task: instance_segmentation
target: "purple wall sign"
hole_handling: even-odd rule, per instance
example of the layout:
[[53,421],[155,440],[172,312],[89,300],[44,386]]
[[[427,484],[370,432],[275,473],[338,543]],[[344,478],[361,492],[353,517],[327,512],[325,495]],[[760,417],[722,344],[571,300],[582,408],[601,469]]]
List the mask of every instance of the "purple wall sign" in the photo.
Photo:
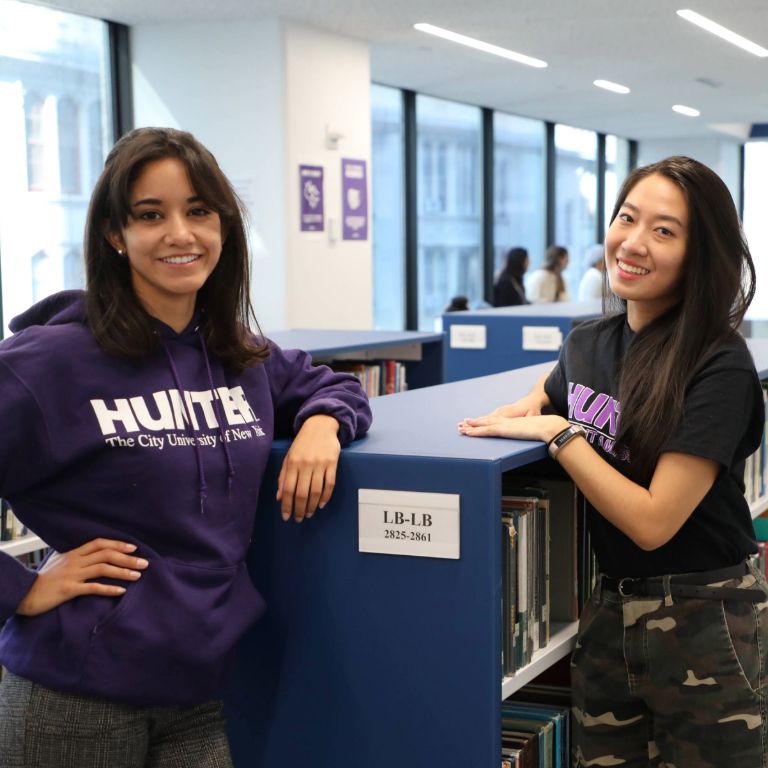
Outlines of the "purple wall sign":
[[366,160],[342,159],[342,215],[343,219],[342,240],[367,240],[368,232],[368,208],[366,170]]
[[324,201],[323,178],[324,171],[323,166],[299,165],[300,187],[300,207],[301,215],[300,232],[318,232],[324,230]]

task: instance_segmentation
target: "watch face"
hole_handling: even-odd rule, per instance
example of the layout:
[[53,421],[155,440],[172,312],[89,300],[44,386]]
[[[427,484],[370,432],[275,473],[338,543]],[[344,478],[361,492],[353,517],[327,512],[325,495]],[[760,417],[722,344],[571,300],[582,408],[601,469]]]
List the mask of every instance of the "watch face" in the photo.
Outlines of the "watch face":
[[571,437],[574,433],[574,427],[569,428],[558,437],[555,444],[559,447]]

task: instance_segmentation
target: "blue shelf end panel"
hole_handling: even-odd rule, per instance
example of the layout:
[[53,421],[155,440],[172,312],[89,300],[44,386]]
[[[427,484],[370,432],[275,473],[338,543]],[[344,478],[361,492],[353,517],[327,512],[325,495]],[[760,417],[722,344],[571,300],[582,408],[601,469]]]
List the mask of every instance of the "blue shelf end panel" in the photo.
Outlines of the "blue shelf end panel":
[[[250,561],[253,580],[268,602],[267,612],[240,644],[235,678],[224,702],[235,768],[281,768],[305,765],[320,768],[422,768],[431,764],[497,768],[500,759],[501,581],[499,516],[488,512],[500,507],[499,467],[492,462],[376,455],[344,450],[331,504],[303,524],[283,523],[273,498],[282,453],[274,448],[264,483]],[[460,493],[460,558],[456,560],[358,552],[357,492],[359,488]]]

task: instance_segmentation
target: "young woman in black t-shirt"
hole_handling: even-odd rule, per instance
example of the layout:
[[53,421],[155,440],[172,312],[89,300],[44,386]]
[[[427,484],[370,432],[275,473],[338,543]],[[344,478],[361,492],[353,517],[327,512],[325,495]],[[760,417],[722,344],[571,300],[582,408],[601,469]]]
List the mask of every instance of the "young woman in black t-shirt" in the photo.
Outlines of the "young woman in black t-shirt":
[[717,175],[701,163],[684,157],[673,157],[633,171],[621,189],[605,242],[606,273],[618,312],[577,328],[567,339],[554,370],[523,399],[480,418],[465,419],[458,425],[462,434],[543,440],[588,500],[590,531],[602,575],[582,614],[572,663],[575,765],[673,766],[768,766],[768,730],[765,713],[768,696],[768,586],[750,558],[757,548],[743,485],[744,461],[760,444],[765,415],[759,381],[746,345],[736,330],[754,294],[755,269],[729,191]]

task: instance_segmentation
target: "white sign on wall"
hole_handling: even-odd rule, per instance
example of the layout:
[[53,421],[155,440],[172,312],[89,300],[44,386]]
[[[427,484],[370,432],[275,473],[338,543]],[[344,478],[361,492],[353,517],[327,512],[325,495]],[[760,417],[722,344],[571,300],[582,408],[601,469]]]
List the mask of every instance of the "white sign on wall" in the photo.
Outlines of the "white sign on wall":
[[522,331],[522,349],[528,351],[558,351],[562,345],[563,339],[563,334],[559,327],[555,326],[523,326]]
[[454,494],[383,490],[378,489],[358,489],[359,515],[359,551],[364,552],[455,559],[460,557],[459,515],[460,495]]
[[485,349],[487,344],[486,339],[486,326],[477,324],[452,324],[450,327],[450,333],[449,342],[451,348],[480,349]]

